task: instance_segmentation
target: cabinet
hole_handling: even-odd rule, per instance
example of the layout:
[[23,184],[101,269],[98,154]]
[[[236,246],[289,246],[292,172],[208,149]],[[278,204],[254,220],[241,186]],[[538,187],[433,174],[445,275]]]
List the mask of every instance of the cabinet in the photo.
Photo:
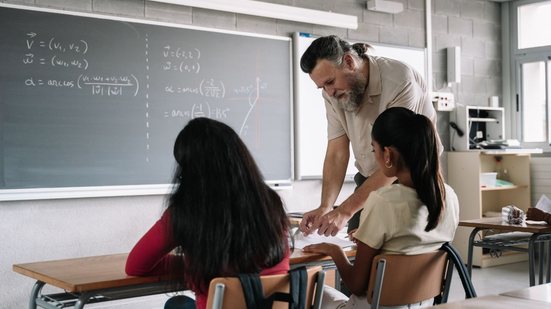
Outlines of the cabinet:
[[500,107],[468,106],[457,106],[455,117],[455,122],[458,128],[464,134],[459,134],[458,130],[450,130],[450,141],[452,146],[455,151],[462,151],[476,148],[477,143],[484,141],[501,140],[505,139],[504,134],[504,108]]
[[[479,219],[484,216],[500,214],[503,206],[514,205],[525,211],[531,206],[530,195],[530,154],[521,151],[515,152],[511,150],[487,150],[483,151],[473,150],[474,151],[448,152],[448,177],[447,182],[456,192],[459,200],[460,208],[460,220]],[[527,254],[510,251],[505,251],[499,258],[491,257],[489,252],[475,246],[473,256],[473,265],[483,267],[527,260]],[[495,172],[500,168],[508,170],[508,177],[512,185],[493,187],[480,187],[480,174],[486,172]],[[453,244],[459,251],[464,261],[467,261],[468,239],[472,228],[464,227],[458,227]]]

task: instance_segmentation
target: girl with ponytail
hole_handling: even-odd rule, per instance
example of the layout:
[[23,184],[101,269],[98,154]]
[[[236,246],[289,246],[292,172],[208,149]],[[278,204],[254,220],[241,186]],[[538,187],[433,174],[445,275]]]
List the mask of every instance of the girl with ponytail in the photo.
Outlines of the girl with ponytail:
[[[362,212],[359,227],[353,234],[357,247],[356,261],[351,265],[340,247],[326,243],[308,246],[304,250],[326,254],[332,257],[345,284],[353,294],[348,301],[334,289],[326,288],[324,308],[369,308],[365,294],[368,288],[371,266],[374,257],[379,254],[405,254],[410,255],[427,253],[438,250],[443,243],[453,240],[459,219],[459,206],[457,197],[453,189],[444,183],[440,168],[438,143],[434,126],[428,118],[403,107],[394,107],[386,110],[380,114],[374,123],[371,133],[374,157],[381,171],[388,177],[395,177],[397,182],[373,192],[369,195]],[[421,302],[421,306],[432,305],[433,299]]]

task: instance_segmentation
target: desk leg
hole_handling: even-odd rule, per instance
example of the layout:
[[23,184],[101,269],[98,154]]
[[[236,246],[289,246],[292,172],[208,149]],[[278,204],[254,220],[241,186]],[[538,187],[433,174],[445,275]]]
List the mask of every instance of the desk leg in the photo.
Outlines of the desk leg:
[[335,287],[338,291],[342,291],[341,288],[341,279],[339,271],[335,267],[335,284],[334,282]]
[[546,283],[547,283],[551,282],[551,245],[550,241],[546,241],[545,243],[547,247],[546,261],[547,277]]
[[529,264],[529,278],[530,286],[534,286],[535,284],[535,256],[534,249],[535,241],[537,238],[537,234],[533,234],[530,238],[528,246]]
[[37,305],[36,300],[42,289],[45,284],[45,282],[37,281],[34,285],[31,294],[29,304],[29,309],[36,309],[37,307]]
[[481,229],[479,228],[474,228],[469,237],[468,247],[467,266],[467,270],[469,275],[472,279],[472,268],[473,252],[474,248],[473,243],[474,243],[474,239],[477,234]]
[[542,284],[543,282],[543,277],[544,275],[543,268],[545,256],[544,248],[544,244],[545,243],[541,242],[539,243],[538,244],[539,263],[538,276],[539,274],[539,284]]
[[90,294],[86,293],[82,293],[79,297],[78,301],[75,303],[74,308],[76,309],[80,309],[84,308],[84,306],[88,301],[91,296]]

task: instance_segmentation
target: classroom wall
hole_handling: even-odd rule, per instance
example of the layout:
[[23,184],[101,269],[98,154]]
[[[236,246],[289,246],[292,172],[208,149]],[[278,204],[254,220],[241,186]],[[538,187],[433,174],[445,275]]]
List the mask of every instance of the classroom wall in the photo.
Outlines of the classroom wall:
[[[160,215],[164,200],[164,196],[142,196],[15,202],[0,202],[0,308],[22,308],[26,306],[33,281],[11,271],[12,264],[42,260],[127,252],[137,240]],[[424,0],[397,0],[404,3],[405,12],[395,15],[366,11],[366,0],[274,0],[269,2],[355,15],[359,18],[359,29],[350,30],[184,7],[137,0],[31,0],[7,1],[2,2],[149,19],[217,28],[277,35],[289,35],[296,31],[308,32],[317,35],[336,34],[348,39],[416,47],[425,47]],[[501,94],[500,45],[499,31],[500,27],[499,4],[483,0],[432,0],[433,40],[433,72],[435,90],[453,90],[461,104],[485,105],[488,96]],[[318,206],[320,194],[320,180],[295,182],[292,190],[279,191],[290,211],[306,210]],[[462,83],[448,89],[445,84],[445,47],[462,46]],[[448,146],[448,113],[440,112],[438,130]],[[339,198],[339,202],[352,192],[353,184],[345,184],[344,192]]]

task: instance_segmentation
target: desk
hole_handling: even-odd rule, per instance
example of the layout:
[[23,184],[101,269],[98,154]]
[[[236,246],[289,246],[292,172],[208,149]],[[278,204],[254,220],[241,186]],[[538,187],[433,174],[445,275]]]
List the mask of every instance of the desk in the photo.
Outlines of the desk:
[[448,303],[430,307],[428,308],[441,309],[485,309],[489,308],[510,309],[528,308],[533,309],[549,309],[549,303],[542,302],[534,300],[524,299],[505,296],[497,295],[488,295],[490,296],[485,296],[458,301]]
[[[474,228],[469,237],[468,249],[467,268],[470,276],[472,269],[472,259],[474,246],[492,249],[520,251],[521,252],[528,252],[529,258],[529,274],[530,286],[535,286],[535,247],[538,243],[541,255],[539,259],[539,284],[543,283],[543,276],[544,244],[551,240],[551,225],[515,225],[504,223],[500,217],[486,218],[468,220],[461,220],[458,226],[472,227]],[[497,230],[505,232],[525,232],[532,233],[527,239],[512,241],[504,241],[496,242],[495,240],[491,241],[483,240],[475,241],[474,239],[478,232],[484,230]],[[547,264],[547,282],[551,281],[551,267]],[[517,247],[523,244],[528,244],[528,248]],[[546,256],[551,257],[551,252],[548,252]],[[548,251],[551,251],[551,246],[548,246]]]
[[525,299],[540,301],[544,302],[551,303],[551,282],[546,284],[538,285],[523,289],[508,292],[500,294],[500,295],[518,298]]
[[[59,260],[13,265],[13,271],[37,280],[32,289],[30,297],[29,308],[34,309],[38,306],[42,308],[51,309],[70,307],[83,308],[85,304],[149,295],[175,292],[174,288],[170,283],[170,276],[154,276],[138,277],[126,275],[124,270],[128,253],[109,255]],[[323,269],[334,268],[331,258],[320,254],[307,253],[297,248],[291,256],[290,261],[292,267],[316,265],[322,265]],[[45,295],[40,292],[46,284],[65,290],[63,293]],[[351,257],[355,256],[355,250],[347,251],[347,255]]]

